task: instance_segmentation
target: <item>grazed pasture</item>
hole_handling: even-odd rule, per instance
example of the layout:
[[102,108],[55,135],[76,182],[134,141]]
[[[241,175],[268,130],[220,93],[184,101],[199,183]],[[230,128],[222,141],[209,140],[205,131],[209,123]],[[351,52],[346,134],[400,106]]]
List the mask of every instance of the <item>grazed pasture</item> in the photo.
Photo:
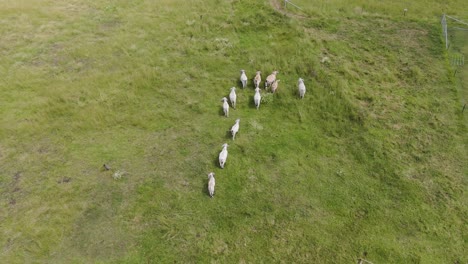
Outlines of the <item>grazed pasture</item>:
[[[466,125],[459,106],[461,96],[443,46],[438,15],[444,12],[462,16],[463,2],[413,1],[407,8],[403,1],[293,1],[305,10],[284,9],[281,1],[187,1],[23,0],[0,2],[0,258],[4,263],[165,263],[172,262],[261,263],[353,263],[362,256],[374,263],[466,263],[467,204]],[[258,112],[254,107],[251,77],[259,69],[264,76],[278,69],[279,88],[275,95],[266,95]],[[221,100],[233,85],[237,87],[237,110],[231,109],[229,118],[222,117]],[[225,141],[230,145],[228,162],[223,170],[217,166],[219,150]],[[216,172],[216,195],[211,200],[207,193],[207,173]],[[297,78],[305,79],[308,92],[303,100],[297,99]],[[244,90],[240,89],[239,70],[246,69],[250,85]],[[242,127],[233,142],[229,130],[238,117]],[[117,171],[123,175],[119,180],[112,177]]]

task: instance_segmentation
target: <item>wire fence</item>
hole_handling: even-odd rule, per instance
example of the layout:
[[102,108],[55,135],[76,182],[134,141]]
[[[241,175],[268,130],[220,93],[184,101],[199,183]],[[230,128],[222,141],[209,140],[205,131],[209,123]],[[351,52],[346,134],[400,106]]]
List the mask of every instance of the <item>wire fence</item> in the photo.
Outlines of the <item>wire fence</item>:
[[284,0],[284,6],[286,9],[288,4],[291,5],[300,10],[302,10],[302,8],[293,3],[289,0]]
[[[450,46],[449,33],[447,19],[454,21],[456,26],[451,27],[450,29],[453,30],[468,31],[468,22],[466,22],[460,19],[450,16],[443,14],[441,20],[442,30],[445,41],[446,50],[447,48],[448,50]],[[467,27],[461,27],[461,25],[465,26]]]
[[442,30],[444,37],[445,41],[446,49],[448,49],[448,38],[447,23],[446,16],[444,13],[441,20]]
[[460,110],[464,113],[468,96],[468,91],[465,86],[468,79],[468,68],[464,67],[465,63],[465,56],[468,52],[468,23],[458,18],[443,14],[441,20],[442,32],[448,57],[450,64],[453,69],[453,75],[457,77],[457,82],[460,90],[462,110]]

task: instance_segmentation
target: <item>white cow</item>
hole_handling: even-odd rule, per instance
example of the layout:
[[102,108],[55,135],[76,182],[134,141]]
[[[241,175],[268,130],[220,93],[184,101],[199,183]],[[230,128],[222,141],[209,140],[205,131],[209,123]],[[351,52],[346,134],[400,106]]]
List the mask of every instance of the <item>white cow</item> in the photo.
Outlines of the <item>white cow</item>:
[[234,122],[236,123],[232,126],[231,131],[233,138],[234,141],[235,139],[235,137],[239,130],[239,125],[240,119],[238,119]]
[[257,71],[253,81],[254,81],[255,88],[258,88],[260,84],[261,80],[261,71]]
[[224,168],[224,166],[226,162],[228,154],[227,148],[228,146],[228,144],[226,143],[222,145],[223,148],[219,155],[219,163],[221,168]]
[[237,89],[234,86],[233,88],[232,86],[231,91],[229,96],[231,104],[234,109],[236,108],[236,98],[237,98],[235,90]]
[[222,98],[223,106],[223,111],[225,116],[228,117],[229,113],[229,105],[227,101],[227,98],[225,97]]
[[248,78],[247,77],[245,73],[245,70],[241,70],[241,73],[240,80],[242,84],[242,88],[245,88],[246,87]]
[[258,111],[260,104],[261,101],[260,88],[257,87],[255,90],[256,94],[255,92],[254,99],[255,105]]
[[278,82],[279,84],[280,80],[275,80],[271,85],[271,90],[274,94],[275,92],[276,91],[278,87]]
[[304,82],[305,81],[301,78],[299,78],[298,83],[298,89],[299,95],[301,99],[305,97],[304,96],[306,92],[306,88]]
[[274,71],[266,78],[265,85],[265,89],[267,89],[269,85],[270,85],[276,80],[276,76],[278,73],[278,71]]
[[214,196],[215,182],[215,180],[214,175],[216,175],[212,172],[208,174],[208,188],[209,194],[211,198]]

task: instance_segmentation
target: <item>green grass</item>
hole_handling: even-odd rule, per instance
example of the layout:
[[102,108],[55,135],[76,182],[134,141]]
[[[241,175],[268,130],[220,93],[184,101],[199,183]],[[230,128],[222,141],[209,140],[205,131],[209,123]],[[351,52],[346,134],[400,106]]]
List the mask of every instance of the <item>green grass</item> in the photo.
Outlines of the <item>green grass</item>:
[[[460,94],[442,42],[439,18],[442,11],[457,15],[463,6],[460,0],[441,6],[420,1],[412,2],[407,16],[402,16],[403,3],[324,1],[292,1],[305,9],[284,11],[281,1],[86,1],[22,1],[0,3],[0,72],[0,258],[6,263],[96,263],[243,262],[352,263],[362,256],[375,263],[467,263],[464,251],[466,240],[467,197],[466,120],[460,113]],[[229,119],[221,115],[221,100],[238,81],[239,69],[245,69],[250,80],[257,69],[265,76],[273,70],[279,70],[279,90],[258,111],[253,107],[253,88],[238,89],[238,110],[231,110]],[[230,144],[226,169],[217,167],[217,156],[224,142]],[[211,200],[207,194],[206,184],[209,171],[216,172],[216,196]],[[304,100],[297,99],[296,84],[298,77],[304,78],[308,90]],[[240,132],[233,143],[227,130],[241,117]],[[111,176],[117,171],[126,172],[118,181]],[[110,164],[112,171],[103,171],[103,163]]]

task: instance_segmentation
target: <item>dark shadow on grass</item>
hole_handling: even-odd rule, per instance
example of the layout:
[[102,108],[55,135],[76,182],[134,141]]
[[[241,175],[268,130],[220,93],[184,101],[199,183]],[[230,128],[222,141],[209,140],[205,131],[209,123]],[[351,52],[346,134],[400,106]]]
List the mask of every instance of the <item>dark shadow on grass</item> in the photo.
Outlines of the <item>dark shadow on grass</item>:
[[242,81],[241,83],[240,79],[237,79],[238,88],[242,90],[245,90],[249,88],[249,80],[248,80],[245,88],[243,88]]
[[226,130],[225,138],[230,139],[232,139],[232,134],[230,130],[228,130],[227,132]]
[[219,115],[224,117],[224,112],[222,106],[219,108]]
[[219,154],[217,154],[213,160],[213,165],[217,168],[221,168],[219,164]]
[[292,96],[297,99],[300,99],[297,87],[296,89],[291,89],[290,92],[291,96]]
[[253,95],[249,97],[249,108],[251,108],[256,109],[255,100],[254,102],[254,97]]
[[[253,88],[255,90],[256,87],[254,82],[253,79],[253,77],[250,81],[250,85],[247,84],[246,88]],[[249,84],[249,81],[248,82]]]
[[[200,185],[202,189],[201,190],[201,191],[205,196],[210,197],[208,189],[208,179],[207,175],[208,175],[207,173],[203,179],[201,179],[201,183]],[[216,178],[216,175],[215,176]]]

